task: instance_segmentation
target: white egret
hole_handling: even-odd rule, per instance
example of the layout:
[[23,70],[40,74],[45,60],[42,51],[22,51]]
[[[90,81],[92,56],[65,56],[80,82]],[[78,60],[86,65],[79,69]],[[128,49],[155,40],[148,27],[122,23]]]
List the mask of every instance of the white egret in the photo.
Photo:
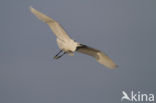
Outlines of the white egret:
[[[55,58],[53,59],[57,59],[61,57],[65,54],[68,54],[72,56],[75,54],[72,54],[76,51],[77,52],[83,53],[93,57],[101,64],[111,69],[113,69],[117,67],[117,65],[104,53],[99,50],[95,49],[85,45],[79,43],[74,41],[75,40],[71,39],[67,33],[61,26],[58,22],[42,13],[31,7],[30,6],[30,11],[39,19],[44,22],[48,24],[51,29],[56,36],[57,38],[57,42],[58,46],[60,49],[59,53],[53,57]],[[59,55],[62,51],[64,53],[60,55]]]

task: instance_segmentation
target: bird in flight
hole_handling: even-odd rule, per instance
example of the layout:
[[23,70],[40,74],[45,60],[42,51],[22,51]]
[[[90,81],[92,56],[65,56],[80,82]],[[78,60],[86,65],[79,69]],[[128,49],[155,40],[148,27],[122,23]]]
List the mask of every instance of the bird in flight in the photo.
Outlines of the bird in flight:
[[117,68],[117,65],[104,53],[99,50],[92,48],[86,45],[81,44],[73,40],[67,33],[63,28],[58,22],[42,13],[31,7],[30,6],[30,11],[39,19],[49,25],[50,28],[56,36],[57,37],[57,41],[56,39],[59,49],[60,47],[60,51],[54,56],[54,59],[58,59],[62,57],[64,54],[68,54],[72,56],[74,55],[74,52],[78,52],[81,53],[94,57],[97,61],[98,62],[103,65],[107,67],[108,68],[113,69]]

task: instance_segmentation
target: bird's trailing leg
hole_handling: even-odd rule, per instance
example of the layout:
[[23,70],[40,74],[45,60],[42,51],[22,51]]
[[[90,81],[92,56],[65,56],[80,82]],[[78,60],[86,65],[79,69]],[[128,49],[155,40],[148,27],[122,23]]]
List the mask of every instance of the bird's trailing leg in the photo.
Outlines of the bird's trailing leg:
[[54,58],[57,59],[61,58],[65,53],[66,55],[66,52],[65,52],[61,55]]
[[57,59],[61,58],[65,53],[66,55],[66,52],[65,52],[59,56],[60,53],[64,51],[62,50],[61,50],[52,58]]
[[52,58],[56,59],[58,56],[63,50],[61,50]]

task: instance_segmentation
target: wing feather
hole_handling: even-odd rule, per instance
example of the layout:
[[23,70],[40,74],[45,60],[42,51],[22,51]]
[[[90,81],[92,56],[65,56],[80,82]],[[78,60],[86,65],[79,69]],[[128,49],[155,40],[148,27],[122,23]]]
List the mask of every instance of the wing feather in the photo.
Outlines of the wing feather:
[[62,40],[67,40],[71,39],[62,26],[57,22],[51,18],[42,13],[31,7],[30,6],[30,11],[39,19],[44,22],[47,23],[53,32],[57,37],[58,38]]
[[117,65],[113,62],[111,58],[110,58],[104,53],[99,50],[89,47],[85,45],[81,45],[83,46],[79,46],[77,49],[77,52],[83,53],[90,56],[94,57],[99,63],[111,69],[113,69],[117,68]]

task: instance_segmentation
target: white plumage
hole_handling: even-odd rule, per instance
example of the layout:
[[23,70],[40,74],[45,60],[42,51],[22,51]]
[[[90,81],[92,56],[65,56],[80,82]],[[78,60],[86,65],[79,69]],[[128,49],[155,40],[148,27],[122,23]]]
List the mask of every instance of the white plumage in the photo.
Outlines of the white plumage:
[[[58,47],[62,50],[53,58],[57,59],[61,57],[65,54],[73,55],[73,54],[75,51],[86,54],[93,57],[101,64],[111,69],[113,69],[117,67],[117,66],[107,55],[100,51],[95,49],[79,43],[74,41],[75,40],[71,39],[67,33],[59,23],[51,18],[42,13],[31,7],[30,6],[30,11],[39,19],[44,22],[48,24],[51,29],[56,36],[57,37],[57,41]],[[58,56],[63,50],[65,52],[60,56]]]

